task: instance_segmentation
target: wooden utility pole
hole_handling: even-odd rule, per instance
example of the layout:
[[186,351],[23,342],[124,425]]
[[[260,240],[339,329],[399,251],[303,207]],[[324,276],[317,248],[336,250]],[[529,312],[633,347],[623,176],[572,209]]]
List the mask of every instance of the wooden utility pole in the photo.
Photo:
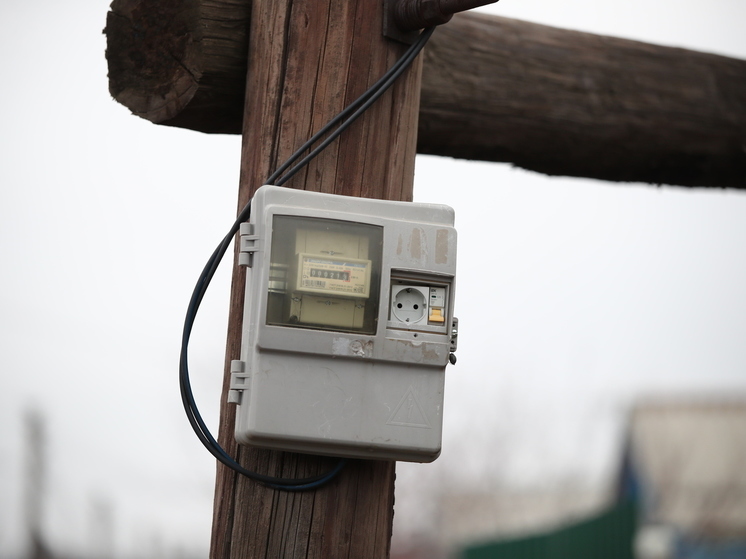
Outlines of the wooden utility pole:
[[[382,36],[382,3],[363,0],[254,0],[252,8],[246,97],[239,200],[241,208],[264,181],[296,149],[317,130],[380,78],[407,48]],[[388,558],[393,517],[395,462],[354,460],[331,483],[313,492],[285,493],[263,487],[222,466],[218,466],[211,559],[292,558]],[[286,184],[292,188],[393,200],[411,200],[412,192],[421,68],[420,58],[369,111],[305,169]],[[228,363],[239,357],[240,331],[245,275],[235,266],[233,285],[219,442],[247,468],[269,475],[298,478],[329,471],[335,460],[237,446],[233,438],[234,407],[225,403],[229,380]]]
[[[288,183],[290,187],[324,192],[396,200],[411,200],[419,112],[422,116],[420,152],[510,162],[546,173],[675,184],[746,187],[746,62],[484,16],[463,15],[435,35],[428,64],[433,64],[432,77],[425,81],[427,110],[419,110],[422,58],[345,134]],[[234,132],[241,117],[243,139],[239,209],[268,176],[319,128],[378,79],[406,48],[383,37],[383,2],[367,0],[114,0],[107,22],[110,89],[116,99],[151,121],[211,132]],[[216,486],[211,558],[387,558],[393,519],[394,462],[354,461],[331,484],[310,493],[284,493],[265,488],[219,465]],[[244,275],[236,266],[234,271],[219,439],[224,448],[250,470],[293,479],[329,471],[333,460],[236,446],[233,436],[234,409],[225,402],[230,377],[228,364],[239,357],[241,311],[243,307]],[[235,46],[248,38],[248,47],[236,54]],[[241,68],[248,49],[246,80]]]

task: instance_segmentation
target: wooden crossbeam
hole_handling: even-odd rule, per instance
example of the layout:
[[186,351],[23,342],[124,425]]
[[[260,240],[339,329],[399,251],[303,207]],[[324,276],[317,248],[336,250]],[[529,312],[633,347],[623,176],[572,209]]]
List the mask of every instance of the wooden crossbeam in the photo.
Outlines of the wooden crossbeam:
[[[676,185],[746,188],[746,61],[721,56],[572,31],[488,15],[461,13],[437,30],[425,53],[419,120],[418,153],[488,161],[500,161],[547,174]],[[111,95],[133,113],[156,123],[212,133],[241,133],[251,0],[114,0],[107,18],[107,54]]]

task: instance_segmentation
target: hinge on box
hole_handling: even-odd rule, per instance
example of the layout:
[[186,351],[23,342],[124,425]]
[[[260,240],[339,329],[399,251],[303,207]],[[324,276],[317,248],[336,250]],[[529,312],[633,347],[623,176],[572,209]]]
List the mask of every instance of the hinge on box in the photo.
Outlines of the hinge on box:
[[232,360],[230,370],[231,375],[230,384],[230,388],[228,394],[227,402],[231,404],[241,404],[243,392],[249,389],[249,380],[250,374],[245,371],[245,362],[238,360]]
[[240,246],[238,264],[241,266],[251,267],[253,264],[253,254],[257,249],[254,242],[259,238],[254,232],[254,228],[253,224],[246,222],[240,224],[239,237],[239,248]]

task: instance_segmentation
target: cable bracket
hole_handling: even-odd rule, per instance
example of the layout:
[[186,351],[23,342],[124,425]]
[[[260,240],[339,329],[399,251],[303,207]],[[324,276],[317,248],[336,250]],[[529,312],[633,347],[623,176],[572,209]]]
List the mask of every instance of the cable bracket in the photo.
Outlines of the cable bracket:
[[420,29],[436,26],[446,23],[457,13],[497,2],[499,0],[384,0],[384,15],[383,34],[388,38],[408,44],[414,43],[418,36]]

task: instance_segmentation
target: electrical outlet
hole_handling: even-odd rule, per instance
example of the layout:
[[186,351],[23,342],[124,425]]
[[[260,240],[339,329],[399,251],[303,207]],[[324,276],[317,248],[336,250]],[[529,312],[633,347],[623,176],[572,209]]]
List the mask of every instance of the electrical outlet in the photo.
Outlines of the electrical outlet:
[[415,286],[402,286],[398,285],[392,287],[391,309],[392,319],[404,323],[410,324],[420,322],[426,317],[427,313],[428,300],[429,292],[428,288]]

